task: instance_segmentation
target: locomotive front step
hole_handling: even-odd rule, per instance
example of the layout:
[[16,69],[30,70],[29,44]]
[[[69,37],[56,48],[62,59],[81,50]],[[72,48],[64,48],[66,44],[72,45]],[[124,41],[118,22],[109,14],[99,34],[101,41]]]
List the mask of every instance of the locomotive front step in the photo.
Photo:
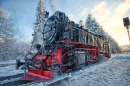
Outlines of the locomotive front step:
[[28,70],[28,73],[24,74],[26,75],[22,77],[21,80],[35,81],[47,81],[51,80],[54,74],[52,71],[46,70],[41,71],[37,70]]

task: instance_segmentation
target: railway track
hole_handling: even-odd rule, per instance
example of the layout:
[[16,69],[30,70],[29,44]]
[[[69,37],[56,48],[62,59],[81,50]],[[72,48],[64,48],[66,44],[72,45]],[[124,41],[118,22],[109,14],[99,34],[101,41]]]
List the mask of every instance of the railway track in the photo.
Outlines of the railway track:
[[20,79],[23,75],[23,73],[20,74],[10,76],[2,77],[0,77],[0,86],[16,86],[29,83],[31,82],[27,81],[21,81]]
[[[11,76],[4,77],[0,77],[0,86],[25,86],[34,85],[32,84],[36,85],[40,83],[42,83],[42,86],[52,86],[56,85],[56,84],[68,79],[72,76],[76,74],[77,76],[77,72],[81,71],[79,70],[77,70],[70,73],[65,74],[61,75],[63,76],[59,75],[55,77],[54,77],[52,81],[44,82],[38,82],[34,81],[36,82],[25,81],[21,81],[20,79],[23,75],[24,74],[19,74]],[[85,70],[83,69],[88,67],[86,67],[85,67],[82,69],[80,70]]]
[[[17,80],[9,82],[8,83],[0,84],[0,86],[17,86],[25,84],[30,83],[30,81],[26,81]],[[18,79],[19,79],[19,78],[18,77]]]
[[[46,82],[38,82],[32,84],[35,86],[39,86],[37,85],[44,86],[55,86],[57,84],[63,82],[61,81],[65,81],[74,76],[77,75],[82,74],[80,72],[84,71],[86,68],[91,68],[89,67],[95,66],[103,62],[105,61],[103,61],[101,62],[95,63],[84,67],[80,69],[74,71],[66,74],[64,74],[61,76],[62,75],[56,76],[59,78],[54,77],[53,80]],[[24,85],[27,86],[29,85]],[[54,75],[56,75],[55,73]],[[30,84],[31,86],[31,83]]]
[[23,73],[20,74],[8,76],[0,77],[0,82],[4,80],[6,80],[14,78],[22,77],[23,75]]
[[16,63],[12,63],[10,64],[0,64],[0,67],[4,67],[12,65],[16,65]]
[[82,70],[77,70],[70,73],[64,74],[62,75],[64,76],[58,75],[58,76],[53,78],[53,80],[46,82],[38,82],[34,81],[36,82],[25,81],[21,81],[20,79],[23,75],[23,73],[15,75],[3,77],[0,77],[0,86],[25,86],[34,85],[32,84],[36,85],[40,83],[43,85],[41,86],[47,86],[45,85],[49,86],[53,86],[56,85],[56,84],[68,79],[71,77],[75,76],[76,75],[81,74],[79,72],[84,70],[85,69],[90,67],[95,66],[103,62],[108,61],[106,60],[104,61],[103,61],[89,65],[90,66],[86,66],[82,68],[80,69]]

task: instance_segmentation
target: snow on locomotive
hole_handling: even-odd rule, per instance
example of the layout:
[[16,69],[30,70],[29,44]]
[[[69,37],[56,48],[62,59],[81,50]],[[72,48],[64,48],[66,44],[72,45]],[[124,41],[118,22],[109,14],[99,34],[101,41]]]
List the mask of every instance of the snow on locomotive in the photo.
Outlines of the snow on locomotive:
[[[43,81],[50,80],[53,78],[55,70],[61,74],[73,71],[91,63],[98,62],[101,54],[105,56],[106,57],[110,58],[110,52],[109,47],[110,47],[108,42],[102,36],[90,33],[87,29],[85,29],[72,21],[70,21],[66,15],[64,13],[57,11],[52,16],[47,19],[44,26],[43,35],[44,46],[42,45],[36,44],[36,47],[38,51],[35,55],[33,53],[32,55],[30,54],[25,57],[25,62],[23,63],[17,61],[17,67],[18,67],[22,64],[24,64],[25,70],[28,70],[25,75],[26,76],[22,77],[22,80],[29,80],[33,81],[34,80],[39,81]],[[30,57],[31,55],[31,59]]]

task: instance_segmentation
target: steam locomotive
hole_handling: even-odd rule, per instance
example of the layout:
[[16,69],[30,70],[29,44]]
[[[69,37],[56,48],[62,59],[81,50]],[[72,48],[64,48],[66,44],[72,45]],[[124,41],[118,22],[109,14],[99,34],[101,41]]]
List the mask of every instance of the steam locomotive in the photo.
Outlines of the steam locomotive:
[[37,44],[35,45],[38,51],[36,54],[28,54],[25,58],[25,62],[23,63],[19,61],[17,61],[17,67],[21,66],[19,65],[24,65],[25,72],[25,76],[20,79],[22,80],[41,81],[45,81],[50,80],[53,78],[54,74],[54,72],[59,72],[57,73],[61,74],[73,71],[83,67],[83,66],[91,64],[99,61],[100,55],[104,55],[105,57],[110,58],[110,50],[109,48],[110,46],[106,39],[102,36],[101,35],[93,34],[83,27],[82,25],[80,26],[72,21],[70,21],[68,17],[63,12],[57,11],[50,17],[46,20],[43,31],[43,36],[44,46]]

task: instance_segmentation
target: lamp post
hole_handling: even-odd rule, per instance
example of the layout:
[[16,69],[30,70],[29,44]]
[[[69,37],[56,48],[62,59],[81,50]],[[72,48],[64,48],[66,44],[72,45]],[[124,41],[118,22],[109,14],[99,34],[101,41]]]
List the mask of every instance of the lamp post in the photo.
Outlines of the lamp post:
[[124,27],[126,27],[128,33],[129,41],[130,41],[129,27],[130,25],[129,17],[125,17],[127,18],[123,18]]

